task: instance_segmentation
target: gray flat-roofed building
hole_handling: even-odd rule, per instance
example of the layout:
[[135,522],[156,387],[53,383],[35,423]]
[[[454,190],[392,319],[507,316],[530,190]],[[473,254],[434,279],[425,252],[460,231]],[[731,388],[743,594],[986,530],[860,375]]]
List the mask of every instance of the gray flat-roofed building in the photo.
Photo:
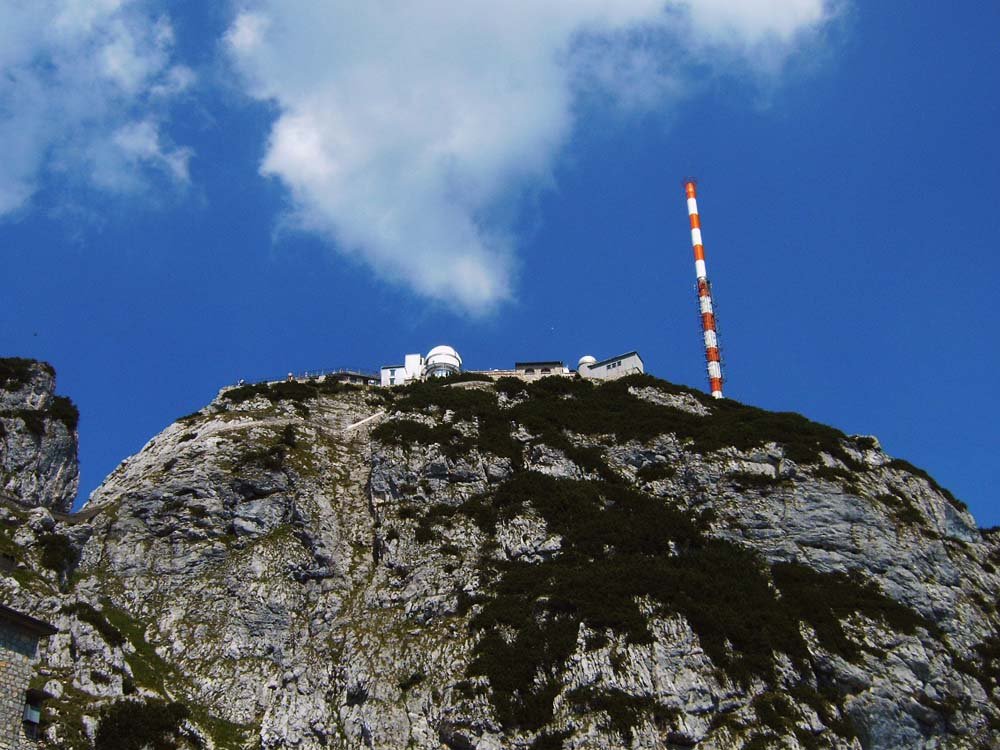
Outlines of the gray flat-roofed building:
[[615,379],[628,375],[644,373],[644,364],[637,351],[631,351],[617,356],[598,361],[591,362],[592,357],[585,357],[581,359],[578,369],[578,374],[583,378],[607,380]]
[[327,374],[324,379],[328,381],[333,381],[341,383],[369,385],[380,385],[380,375],[351,370],[342,370],[337,372]]
[[39,640],[57,633],[57,629],[45,622],[0,604],[0,750],[23,750],[36,747],[42,695],[36,691],[29,691]]
[[568,374],[569,370],[565,366],[564,362],[560,361],[533,361],[531,362],[515,362],[515,372],[520,373],[526,376],[542,377],[550,375],[561,375]]

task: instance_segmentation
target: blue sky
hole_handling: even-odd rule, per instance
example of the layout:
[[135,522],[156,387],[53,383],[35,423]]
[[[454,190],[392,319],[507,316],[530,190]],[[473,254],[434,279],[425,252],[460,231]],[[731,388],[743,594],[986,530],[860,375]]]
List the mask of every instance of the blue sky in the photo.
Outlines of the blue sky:
[[0,2],[0,134],[9,150],[0,172],[0,244],[6,280],[0,314],[0,353],[49,360],[81,412],[82,502],[107,473],[175,418],[201,407],[225,384],[317,368],[378,366],[444,342],[455,346],[471,368],[505,367],[516,359],[602,357],[637,348],[655,375],[702,389],[706,387],[682,177],[696,175],[708,263],[719,313],[728,396],[766,408],[796,411],[849,432],[878,435],[888,453],[913,461],[966,501],[982,526],[1000,524],[996,388],[1000,217],[1000,45],[1000,6],[993,3],[824,3],[819,0],[663,3],[583,1],[539,10],[534,3],[473,7],[460,18],[448,4],[365,5],[329,3],[76,3],[54,0],[35,4]]

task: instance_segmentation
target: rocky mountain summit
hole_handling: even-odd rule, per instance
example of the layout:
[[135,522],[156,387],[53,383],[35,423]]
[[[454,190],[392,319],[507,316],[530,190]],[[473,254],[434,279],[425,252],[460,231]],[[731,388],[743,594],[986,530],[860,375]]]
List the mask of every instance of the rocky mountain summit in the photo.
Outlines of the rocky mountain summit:
[[922,470],[885,454],[874,437],[849,436],[794,414],[767,412],[640,375],[602,384],[556,377],[536,381],[451,379],[382,390],[312,380],[225,388],[210,405],[170,425],[110,475],[78,515],[52,514],[30,484],[5,481],[16,499],[0,513],[0,546],[12,563],[0,582],[0,600],[58,625],[39,666],[38,686],[49,694],[42,723],[50,746],[65,748],[196,747],[209,748],[449,748],[455,750],[614,748],[788,749],[993,748],[1000,746],[999,544],[993,533],[978,529],[965,507]]

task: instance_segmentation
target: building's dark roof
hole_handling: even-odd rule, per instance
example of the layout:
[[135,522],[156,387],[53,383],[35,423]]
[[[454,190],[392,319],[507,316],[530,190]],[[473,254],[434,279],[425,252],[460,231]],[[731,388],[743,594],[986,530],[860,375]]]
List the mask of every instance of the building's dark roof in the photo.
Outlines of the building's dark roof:
[[535,361],[533,362],[515,362],[515,370],[518,370],[530,368],[560,368],[564,367],[564,362],[560,361]]
[[626,353],[607,358],[590,365],[591,369],[634,355],[641,361],[643,360],[637,351],[631,351]]
[[0,618],[9,622],[40,637],[45,637],[53,635],[58,632],[58,629],[48,623],[25,614],[0,604]]

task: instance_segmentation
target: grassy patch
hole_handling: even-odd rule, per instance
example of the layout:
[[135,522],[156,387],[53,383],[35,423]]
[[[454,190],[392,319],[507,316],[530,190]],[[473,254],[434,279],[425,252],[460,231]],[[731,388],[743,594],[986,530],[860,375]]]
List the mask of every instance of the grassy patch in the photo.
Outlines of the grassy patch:
[[[154,647],[145,640],[145,626],[124,611],[116,607],[108,599],[101,600],[102,611],[110,624],[125,638],[129,641],[135,650],[134,654],[125,654],[136,684],[159,692],[163,691],[165,684],[172,681],[173,669],[156,652]],[[170,687],[177,688],[176,684]]]

